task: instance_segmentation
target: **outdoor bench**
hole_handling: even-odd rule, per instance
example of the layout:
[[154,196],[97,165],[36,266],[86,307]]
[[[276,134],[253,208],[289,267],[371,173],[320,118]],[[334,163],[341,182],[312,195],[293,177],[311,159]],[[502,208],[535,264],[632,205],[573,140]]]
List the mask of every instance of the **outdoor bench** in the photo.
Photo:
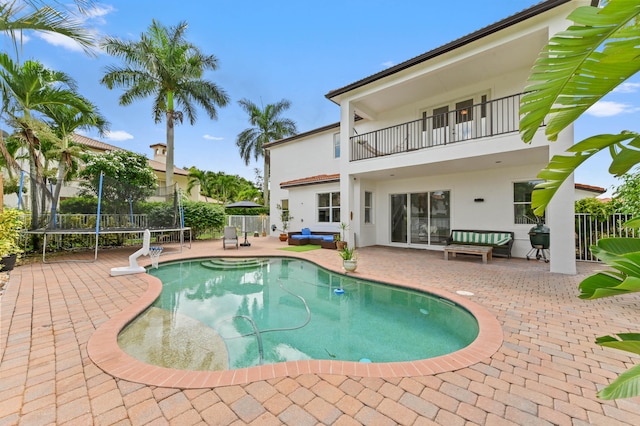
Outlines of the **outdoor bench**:
[[514,232],[510,231],[473,230],[452,230],[450,236],[447,240],[447,245],[484,246],[492,247],[492,255],[500,256],[504,257],[511,258],[511,252],[514,240]]
[[300,231],[288,233],[288,245],[306,245],[308,244],[319,245],[323,248],[332,249],[336,249],[335,237],[336,233],[324,231],[317,231],[313,232],[308,228],[304,228]]

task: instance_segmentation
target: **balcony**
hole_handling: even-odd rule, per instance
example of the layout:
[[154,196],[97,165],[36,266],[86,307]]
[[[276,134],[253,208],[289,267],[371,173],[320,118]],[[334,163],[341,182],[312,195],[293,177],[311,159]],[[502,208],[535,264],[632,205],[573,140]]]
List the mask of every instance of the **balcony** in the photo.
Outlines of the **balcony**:
[[519,109],[521,94],[510,96],[477,104],[454,110],[446,111],[409,122],[354,136],[350,138],[350,161],[356,161],[402,153],[471,140],[518,132],[519,128]]

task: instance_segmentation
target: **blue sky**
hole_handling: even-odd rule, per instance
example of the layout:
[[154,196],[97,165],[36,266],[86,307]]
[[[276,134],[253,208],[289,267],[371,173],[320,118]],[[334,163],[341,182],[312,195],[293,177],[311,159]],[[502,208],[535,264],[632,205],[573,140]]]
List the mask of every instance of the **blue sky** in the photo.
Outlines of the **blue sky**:
[[[189,23],[187,38],[207,54],[214,54],[219,60],[219,70],[204,75],[226,91],[232,101],[229,106],[218,110],[218,121],[211,121],[202,110],[195,126],[184,124],[176,127],[175,165],[236,174],[254,180],[254,167],[262,167],[262,161],[245,166],[235,145],[236,136],[249,125],[246,114],[237,105],[238,99],[247,98],[258,104],[274,103],[284,98],[290,100],[293,106],[284,114],[295,121],[300,133],[339,121],[339,108],[324,97],[326,93],[416,56],[538,3],[538,0],[455,0],[447,2],[372,0],[326,0],[321,2],[221,0],[171,2],[163,0],[118,0],[98,4],[89,16],[81,18],[99,36],[109,35],[128,40],[138,40],[153,18],[170,27],[183,20]],[[96,104],[111,124],[111,132],[103,138],[92,132],[87,135],[150,157],[149,145],[165,141],[165,124],[154,124],[150,100],[143,100],[126,107],[119,106],[120,89],[109,90],[98,83],[108,65],[121,65],[117,59],[100,52],[93,59],[68,40],[56,36],[31,33],[26,35],[21,54],[22,59],[37,59],[50,68],[63,71],[75,78],[82,93]],[[576,141],[595,133],[617,132],[624,129],[637,131],[638,97],[640,78],[636,77],[579,120],[576,126]],[[606,172],[609,162],[606,154],[588,161],[576,174],[576,182],[608,188],[618,183]],[[2,49],[12,50],[10,39],[4,36]]]

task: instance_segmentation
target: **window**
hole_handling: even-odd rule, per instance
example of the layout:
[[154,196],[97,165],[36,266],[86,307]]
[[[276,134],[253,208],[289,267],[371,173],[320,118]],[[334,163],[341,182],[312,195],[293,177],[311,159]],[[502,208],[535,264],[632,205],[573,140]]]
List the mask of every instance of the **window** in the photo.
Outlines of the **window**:
[[288,199],[282,199],[280,203],[280,206],[284,215],[284,213],[288,214],[289,210],[288,201]]
[[365,224],[369,224],[373,223],[373,194],[374,193],[365,191],[364,196],[364,222]]
[[340,158],[340,135],[339,133],[335,133],[333,136],[333,144],[334,154],[334,158]]
[[340,192],[333,192],[331,193],[318,193],[318,222],[325,222],[340,223]]
[[540,180],[530,180],[532,181],[518,182],[514,182],[514,224],[536,224],[535,216],[531,207],[531,194],[536,184],[543,182]]

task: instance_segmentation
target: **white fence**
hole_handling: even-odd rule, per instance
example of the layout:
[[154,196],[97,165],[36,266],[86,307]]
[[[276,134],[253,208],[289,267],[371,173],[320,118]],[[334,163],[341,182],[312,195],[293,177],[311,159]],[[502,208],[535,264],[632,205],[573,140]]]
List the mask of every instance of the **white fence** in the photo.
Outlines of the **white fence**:
[[611,238],[615,237],[636,238],[640,237],[639,229],[627,228],[622,225],[627,221],[631,219],[633,215],[623,214],[614,214],[606,219],[602,219],[594,217],[589,214],[577,213],[575,216],[576,259],[583,261],[599,261],[589,250],[590,246],[597,244],[598,240],[602,238]]
[[244,216],[240,215],[231,215],[227,217],[227,226],[235,226],[239,231],[244,232],[246,231],[249,234],[266,232],[268,234],[270,231],[269,227],[270,225],[268,216],[263,217],[256,215],[251,216],[249,215]]

